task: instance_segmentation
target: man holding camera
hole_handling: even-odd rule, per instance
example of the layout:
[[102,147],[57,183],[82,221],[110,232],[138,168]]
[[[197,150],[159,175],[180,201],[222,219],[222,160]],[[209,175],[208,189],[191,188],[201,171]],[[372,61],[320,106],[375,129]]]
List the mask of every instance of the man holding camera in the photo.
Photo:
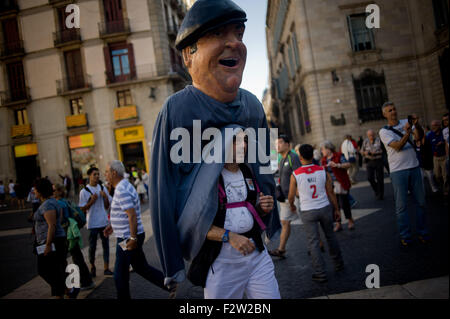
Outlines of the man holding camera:
[[379,135],[387,150],[390,169],[390,174],[394,191],[397,220],[400,236],[400,240],[403,247],[408,247],[411,243],[411,235],[409,215],[407,208],[408,191],[410,189],[417,203],[417,230],[419,234],[419,240],[423,243],[427,243],[429,239],[425,215],[425,197],[422,177],[416,153],[414,144],[411,137],[412,134],[415,141],[423,138],[423,130],[418,122],[418,118],[410,116],[406,119],[398,120],[396,108],[392,102],[386,102],[382,107],[383,116],[387,119],[388,125],[384,127],[380,130]]
[[383,150],[382,152],[381,142],[374,131],[370,129],[367,132],[367,137],[364,141],[361,148],[361,152],[365,158],[365,160],[367,171],[367,177],[370,184],[375,193],[375,195],[378,200],[382,200],[384,196],[384,169],[382,157]]

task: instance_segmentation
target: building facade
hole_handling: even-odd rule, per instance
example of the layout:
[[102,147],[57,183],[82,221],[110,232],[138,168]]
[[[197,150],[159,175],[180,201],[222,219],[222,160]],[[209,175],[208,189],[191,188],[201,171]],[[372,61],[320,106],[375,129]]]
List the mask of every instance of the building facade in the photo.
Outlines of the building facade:
[[[176,34],[187,9],[186,0],[81,0],[77,1],[39,0],[7,0],[0,3],[0,32],[1,36],[0,77],[1,104],[0,109],[0,180],[18,180],[30,187],[33,178],[47,175],[54,183],[62,180],[58,177],[68,174],[76,184],[80,183],[91,165],[95,165],[103,172],[107,162],[113,159],[121,159],[127,168],[148,169],[148,161],[154,124],[158,113],[167,97],[190,82],[190,78],[174,45]],[[70,28],[70,22],[74,23],[72,3],[79,9],[79,28]]]
[[[388,100],[395,103],[401,118],[405,118],[408,114],[417,113],[426,124],[447,112],[450,103],[449,82],[449,0],[378,0],[374,1],[348,0],[269,0],[266,19],[267,47],[270,67],[271,103],[268,114],[280,131],[290,134],[296,143],[318,144],[325,140],[330,140],[339,146],[346,134],[350,134],[356,139],[370,129],[379,129],[386,124],[381,113],[381,105]],[[380,8],[380,28],[367,28],[365,22],[368,14],[365,7],[374,3]]]

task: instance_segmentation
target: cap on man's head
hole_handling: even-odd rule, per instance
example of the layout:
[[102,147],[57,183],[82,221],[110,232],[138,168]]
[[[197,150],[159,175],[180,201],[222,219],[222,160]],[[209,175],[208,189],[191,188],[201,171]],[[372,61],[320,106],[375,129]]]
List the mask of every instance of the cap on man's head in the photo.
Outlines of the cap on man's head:
[[187,13],[179,29],[175,43],[176,47],[180,51],[189,46],[197,42],[197,40],[203,36],[208,32],[225,25],[241,22],[247,22],[246,14],[240,7],[230,0],[197,0]]

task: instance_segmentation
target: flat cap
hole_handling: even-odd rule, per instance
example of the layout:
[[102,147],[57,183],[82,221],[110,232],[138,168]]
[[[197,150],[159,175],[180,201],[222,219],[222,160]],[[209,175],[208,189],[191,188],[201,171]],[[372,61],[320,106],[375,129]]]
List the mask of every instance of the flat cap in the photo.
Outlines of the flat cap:
[[187,13],[179,29],[175,43],[176,47],[180,51],[186,47],[191,45],[208,32],[215,29],[228,24],[247,21],[245,12],[231,0],[197,0]]

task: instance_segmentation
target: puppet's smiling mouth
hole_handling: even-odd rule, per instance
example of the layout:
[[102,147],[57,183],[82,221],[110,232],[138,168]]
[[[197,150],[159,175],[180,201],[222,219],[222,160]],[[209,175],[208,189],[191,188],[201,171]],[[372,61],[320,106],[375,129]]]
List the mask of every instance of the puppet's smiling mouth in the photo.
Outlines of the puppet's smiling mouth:
[[223,59],[219,60],[219,63],[222,65],[229,67],[233,67],[237,65],[238,63],[238,59],[234,58],[225,58],[227,59]]

